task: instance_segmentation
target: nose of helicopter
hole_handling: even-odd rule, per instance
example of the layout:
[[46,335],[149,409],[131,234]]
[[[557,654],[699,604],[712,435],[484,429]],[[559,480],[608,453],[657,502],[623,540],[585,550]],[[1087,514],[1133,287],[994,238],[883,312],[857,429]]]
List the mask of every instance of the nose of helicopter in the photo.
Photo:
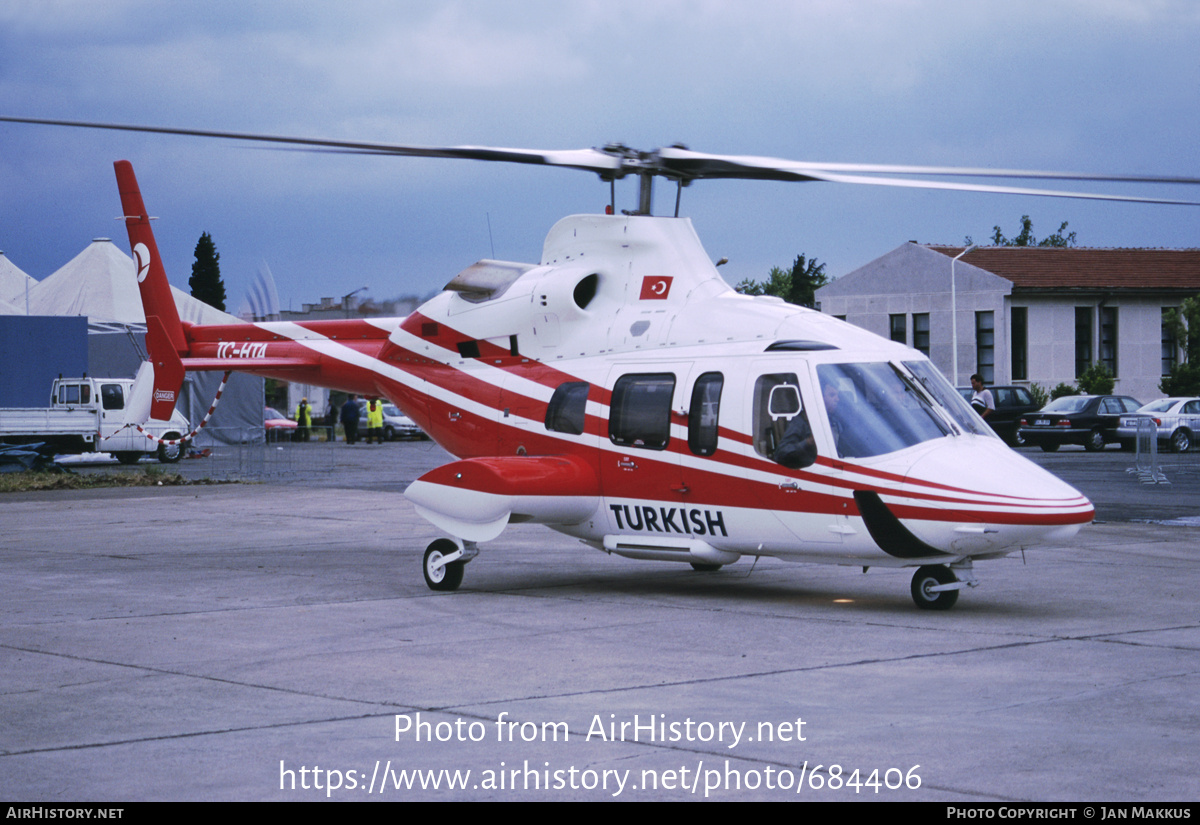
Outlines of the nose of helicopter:
[[964,439],[946,439],[916,460],[910,467],[906,479],[912,488],[928,491],[921,518],[907,519],[897,513],[914,534],[933,545],[950,546],[962,552],[981,553],[1010,547],[1067,538],[1094,519],[1094,508],[1090,501],[1076,489],[993,438],[971,437]]

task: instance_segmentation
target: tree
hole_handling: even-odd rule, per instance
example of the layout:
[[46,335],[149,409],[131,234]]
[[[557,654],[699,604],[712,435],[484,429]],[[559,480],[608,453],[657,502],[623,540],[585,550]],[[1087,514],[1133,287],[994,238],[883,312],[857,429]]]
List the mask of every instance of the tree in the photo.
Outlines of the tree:
[[1188,396],[1200,394],[1200,295],[1182,301],[1179,309],[1168,312],[1164,320],[1165,324],[1175,340],[1182,343],[1184,351],[1184,361],[1174,364],[1169,375],[1163,378],[1159,387],[1167,396]]
[[208,232],[203,232],[195,248],[195,261],[192,267],[192,275],[189,281],[192,296],[217,309],[224,311],[226,294],[219,270],[219,257],[212,239]]
[[[1032,232],[1032,221],[1028,215],[1023,215],[1021,219],[1021,231],[1011,239],[1004,236],[999,225],[995,226],[992,238],[992,246],[1008,246],[1025,247],[1029,246],[1069,248],[1076,246],[1076,232],[1064,233],[1068,226],[1068,221],[1063,221],[1056,232],[1039,241],[1034,236]],[[967,245],[971,245],[974,241],[968,235],[965,240]]]
[[815,290],[829,283],[829,279],[825,274],[825,264],[808,258],[803,253],[797,256],[791,268],[787,270],[777,267],[772,268],[766,281],[761,282],[745,279],[735,287],[736,291],[749,295],[766,295],[777,296],[790,303],[811,308],[815,306]]
[[1097,362],[1088,366],[1078,378],[1079,388],[1082,393],[1092,395],[1104,395],[1112,393],[1115,385],[1115,380],[1112,374],[1104,364]]

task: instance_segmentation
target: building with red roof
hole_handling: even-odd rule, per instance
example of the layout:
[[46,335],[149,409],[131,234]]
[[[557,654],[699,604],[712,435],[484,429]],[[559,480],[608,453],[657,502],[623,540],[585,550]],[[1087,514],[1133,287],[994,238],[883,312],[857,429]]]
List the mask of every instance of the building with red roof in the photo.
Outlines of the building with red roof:
[[1160,396],[1159,381],[1182,356],[1181,346],[1163,322],[1166,312],[1200,291],[1200,249],[1110,249],[1039,247],[973,247],[929,245],[910,242],[816,291],[820,310],[923,351],[958,386],[968,386],[970,374],[979,372],[987,385],[1040,385],[1050,389],[1061,382],[1073,383],[1084,368],[1098,361],[1114,372],[1117,392],[1147,401]]

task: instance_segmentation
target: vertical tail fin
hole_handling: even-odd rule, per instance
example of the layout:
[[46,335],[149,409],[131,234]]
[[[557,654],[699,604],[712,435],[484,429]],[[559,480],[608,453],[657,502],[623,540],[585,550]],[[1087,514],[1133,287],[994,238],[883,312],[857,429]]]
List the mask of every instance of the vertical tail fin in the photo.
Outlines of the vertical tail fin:
[[[147,352],[151,371],[140,370],[133,392],[135,396],[150,397],[149,414],[155,419],[168,419],[172,413],[184,374],[180,356],[188,352],[188,345],[131,163],[123,160],[114,163],[126,226],[135,263],[144,312],[147,320]],[[139,415],[144,417],[143,404],[137,404]],[[147,381],[152,385],[152,394],[146,385]]]
[[126,226],[135,263],[145,316],[158,315],[176,354],[184,354],[188,348],[177,311],[149,220],[131,163],[123,160],[114,163]]

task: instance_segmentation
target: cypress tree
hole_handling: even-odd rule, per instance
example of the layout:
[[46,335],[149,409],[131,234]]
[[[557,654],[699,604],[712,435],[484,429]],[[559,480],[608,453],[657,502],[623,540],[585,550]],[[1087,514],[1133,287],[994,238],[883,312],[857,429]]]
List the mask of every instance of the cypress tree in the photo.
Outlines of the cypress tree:
[[217,309],[224,311],[226,294],[219,270],[219,255],[210,234],[203,232],[195,248],[195,261],[192,267],[192,275],[189,281],[192,296]]

